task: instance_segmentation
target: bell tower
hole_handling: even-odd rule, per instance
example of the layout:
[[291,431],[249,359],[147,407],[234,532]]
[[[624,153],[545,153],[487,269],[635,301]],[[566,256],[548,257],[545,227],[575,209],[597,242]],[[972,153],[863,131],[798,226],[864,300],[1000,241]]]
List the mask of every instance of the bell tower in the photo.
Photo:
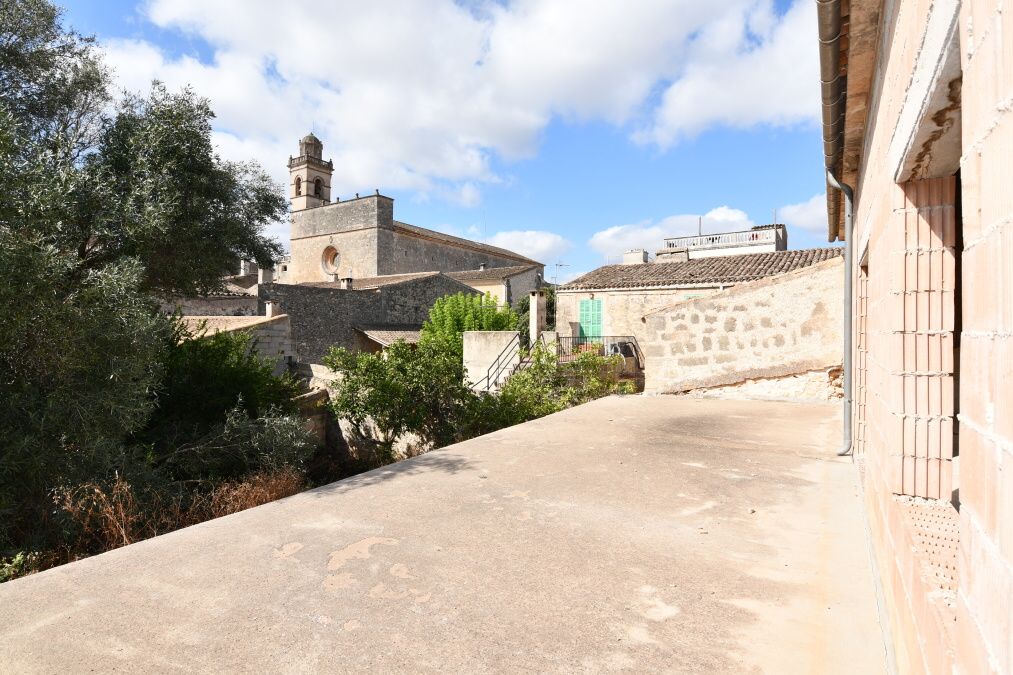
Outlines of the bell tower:
[[333,162],[329,160],[325,162],[322,158],[323,143],[312,132],[299,141],[299,156],[289,158],[288,166],[290,171],[290,199],[293,212],[325,205],[330,203],[331,178],[333,173]]

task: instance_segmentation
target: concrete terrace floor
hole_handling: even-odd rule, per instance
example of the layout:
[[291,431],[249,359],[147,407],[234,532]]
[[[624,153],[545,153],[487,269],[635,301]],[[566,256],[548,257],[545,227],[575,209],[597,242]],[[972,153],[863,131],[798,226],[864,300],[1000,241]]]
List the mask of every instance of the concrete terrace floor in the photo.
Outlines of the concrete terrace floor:
[[875,673],[887,670],[856,477],[851,461],[834,457],[839,435],[838,406],[637,396],[605,399],[276,502],[0,586],[0,671],[278,671],[547,672],[598,671]]

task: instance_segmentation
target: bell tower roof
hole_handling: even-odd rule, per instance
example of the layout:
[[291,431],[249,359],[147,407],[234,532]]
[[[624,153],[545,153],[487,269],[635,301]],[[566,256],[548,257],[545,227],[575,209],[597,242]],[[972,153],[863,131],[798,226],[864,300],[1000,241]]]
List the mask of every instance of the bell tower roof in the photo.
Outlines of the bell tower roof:
[[302,138],[299,143],[299,155],[310,157],[317,159],[321,159],[323,146],[321,141],[311,132]]

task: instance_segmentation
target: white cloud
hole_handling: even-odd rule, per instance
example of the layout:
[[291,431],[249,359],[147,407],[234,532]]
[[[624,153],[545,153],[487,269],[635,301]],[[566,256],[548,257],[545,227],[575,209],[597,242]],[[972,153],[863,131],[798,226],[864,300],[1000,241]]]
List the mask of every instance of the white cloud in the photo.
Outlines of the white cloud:
[[826,202],[826,193],[819,193],[806,201],[781,207],[777,212],[779,219],[789,226],[820,232],[825,232],[828,226]]
[[449,0],[389,0],[364,3],[280,3],[275,0],[149,0],[144,9],[152,23],[205,41],[214,56],[208,63],[189,56],[171,56],[148,42],[115,39],[104,46],[124,88],[144,91],[153,77],[176,89],[188,83],[211,100],[216,113],[216,140],[227,159],[256,158],[281,182],[286,178],[285,159],[296,151],[296,140],[312,128],[325,143],[325,154],[335,160],[334,195],[380,189],[407,189],[468,207],[480,203],[482,185],[497,181],[493,159],[528,157],[535,153],[540,135],[554,117],[604,121],[638,132],[638,139],[664,147],[713,125],[789,124],[816,118],[817,78],[812,0],[799,0],[783,18],[774,14],[772,0],[639,0],[634,9],[623,3],[576,0],[517,0],[506,5],[482,0],[470,8]]
[[775,18],[768,2],[741,8],[738,14],[732,12],[704,27],[699,37],[690,47],[682,74],[665,91],[649,125],[636,135],[638,140],[666,147],[687,136],[692,136],[709,127],[720,125],[736,128],[748,128],[761,123],[782,126],[816,122],[819,114],[818,61],[813,27],[816,23],[815,2],[797,1],[781,19]]
[[569,271],[569,268],[561,268],[557,271],[555,267],[551,266],[547,266],[545,270],[545,277],[548,281],[562,285],[571,281],[589,272],[590,270]]
[[670,216],[656,222],[647,220],[636,223],[610,227],[595,233],[588,242],[591,248],[606,256],[614,256],[631,249],[643,249],[654,251],[661,248],[664,238],[696,234],[701,229],[705,233],[743,230],[755,225],[745,212],[725,206],[720,206],[702,215],[689,214]]
[[523,231],[505,231],[499,232],[484,240],[490,244],[516,252],[550,266],[564,254],[572,248],[572,242],[555,233],[538,230],[527,230]]

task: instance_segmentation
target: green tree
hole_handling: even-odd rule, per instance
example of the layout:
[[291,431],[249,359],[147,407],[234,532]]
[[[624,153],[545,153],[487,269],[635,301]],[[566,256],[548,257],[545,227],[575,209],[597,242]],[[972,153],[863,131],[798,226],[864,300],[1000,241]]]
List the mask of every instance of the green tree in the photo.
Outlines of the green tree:
[[62,11],[47,0],[0,0],[0,98],[30,140],[43,142],[47,149],[76,156],[96,140],[106,121],[105,110],[109,102],[108,71],[102,63],[92,38],[83,36],[61,25]]
[[39,150],[16,130],[14,118],[0,105],[0,265],[5,282],[0,285],[0,306],[5,308],[0,327],[0,501],[0,542],[16,535],[22,539],[47,518],[47,491],[57,483],[108,470],[118,457],[121,439],[144,422],[151,409],[150,392],[159,379],[161,354],[171,337],[171,324],[140,289],[144,270],[138,259],[123,257],[101,268],[82,270],[78,258],[54,244],[52,233],[68,221],[66,194],[76,189],[82,177],[60,154]]
[[440,342],[456,355],[458,361],[463,361],[463,332],[468,331],[504,331],[516,329],[518,319],[516,313],[509,307],[500,307],[491,295],[466,294],[462,292],[456,294],[439,298],[430,310],[428,320],[424,323],[421,333],[420,343]]
[[458,353],[445,340],[429,340],[414,346],[399,340],[380,353],[352,352],[342,348],[332,348],[323,363],[341,375],[333,384],[331,408],[335,415],[354,424],[362,436],[369,436],[370,424],[377,430],[381,461],[393,461],[395,443],[409,433],[413,433],[425,444],[437,447],[458,440],[462,422],[462,416],[474,394],[464,384],[463,367]]
[[[237,257],[253,258],[266,266],[281,253],[278,244],[263,237],[263,226],[284,214],[284,198],[259,167],[222,161],[213,151],[208,103],[187,90],[173,95],[157,84],[146,98],[129,97],[110,113],[107,75],[90,40],[62,27],[59,10],[44,0],[0,0],[0,274],[0,304],[5,308],[0,333],[0,549],[52,544],[50,492],[56,487],[106,479],[148,461],[129,440],[147,426],[163,380],[165,358],[176,350],[173,323],[159,312],[152,294],[191,293],[213,289]],[[237,443],[266,448],[283,436],[267,421],[277,414],[260,407],[248,425],[218,405],[219,422],[193,443]]]
[[283,254],[280,244],[262,234],[267,225],[283,217],[288,207],[280,188],[254,163],[223,162],[214,152],[211,137],[212,112],[207,101],[188,90],[173,95],[156,82],[147,100],[128,96],[84,163],[82,187],[73,194],[73,226],[63,229],[61,245],[78,255],[83,269],[93,269],[123,257],[137,257],[145,265],[144,287],[160,294],[197,294],[215,290],[238,259],[254,259],[260,266],[271,267]]

